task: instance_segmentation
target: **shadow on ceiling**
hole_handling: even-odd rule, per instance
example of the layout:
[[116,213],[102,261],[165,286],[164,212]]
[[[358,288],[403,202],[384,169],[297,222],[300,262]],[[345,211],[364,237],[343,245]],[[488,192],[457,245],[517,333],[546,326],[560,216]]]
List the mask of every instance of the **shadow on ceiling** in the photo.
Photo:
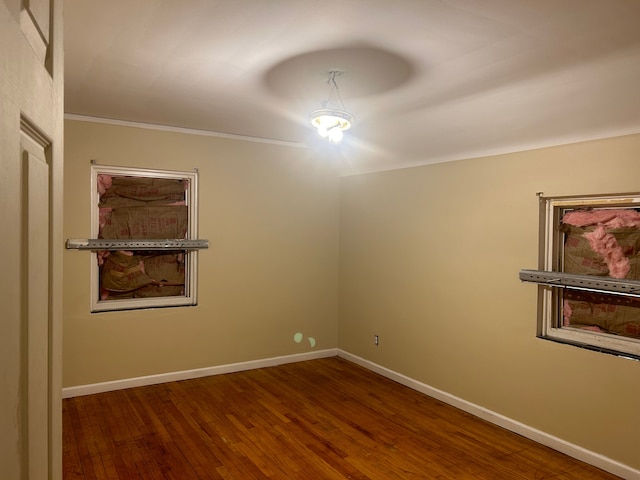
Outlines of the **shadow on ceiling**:
[[329,72],[333,70],[343,72],[337,79],[342,94],[344,99],[363,97],[379,94],[393,90],[408,82],[415,75],[415,69],[411,62],[399,55],[379,47],[364,45],[358,45],[308,52],[286,59],[275,65],[264,74],[263,81],[269,91],[280,98],[292,100],[301,99],[311,99],[318,100],[328,92],[327,80]]

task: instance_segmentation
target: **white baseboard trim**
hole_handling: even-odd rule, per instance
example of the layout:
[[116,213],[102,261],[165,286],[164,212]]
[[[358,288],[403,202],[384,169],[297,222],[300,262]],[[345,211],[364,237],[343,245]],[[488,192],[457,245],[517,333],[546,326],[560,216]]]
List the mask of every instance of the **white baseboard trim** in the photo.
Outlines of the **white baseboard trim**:
[[588,450],[504,416],[495,412],[415,380],[345,351],[338,348],[338,356],[408,387],[432,397],[527,438],[608,472],[628,480],[640,480],[640,471],[597,453]]
[[223,365],[190,370],[173,372],[161,374],[83,385],[63,388],[62,398],[69,398],[130,388],[198,378],[222,374],[231,373],[304,361],[321,358],[337,356],[337,349],[327,349],[284,356],[280,356],[244,362]]
[[62,394],[63,399],[130,388],[236,372],[328,357],[338,356],[408,387],[439,400],[506,429],[611,473],[627,480],[640,480],[640,471],[597,453],[588,450],[499,414],[423,383],[340,349],[322,350],[204,368],[181,371],[64,388]]

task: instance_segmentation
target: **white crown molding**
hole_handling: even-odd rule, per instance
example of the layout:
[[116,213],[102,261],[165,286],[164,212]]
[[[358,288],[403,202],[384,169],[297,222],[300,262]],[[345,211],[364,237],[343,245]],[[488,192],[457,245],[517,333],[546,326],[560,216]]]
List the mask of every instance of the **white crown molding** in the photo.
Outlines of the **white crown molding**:
[[514,154],[548,148],[560,147],[575,144],[640,134],[640,125],[635,125],[630,127],[612,130],[607,130],[589,133],[550,138],[535,142],[513,145],[508,145],[482,150],[471,150],[450,155],[443,155],[415,161],[401,161],[390,166],[370,169],[363,168],[350,172],[346,171],[340,174],[344,177],[361,175],[391,171],[465,160],[471,160],[496,156]]
[[179,127],[138,122],[89,116],[68,113],[64,113],[64,120],[80,121],[84,122],[137,128],[201,136],[213,137],[230,139],[258,143],[262,143],[299,148],[309,148],[308,144],[296,142],[280,140],[240,135]]

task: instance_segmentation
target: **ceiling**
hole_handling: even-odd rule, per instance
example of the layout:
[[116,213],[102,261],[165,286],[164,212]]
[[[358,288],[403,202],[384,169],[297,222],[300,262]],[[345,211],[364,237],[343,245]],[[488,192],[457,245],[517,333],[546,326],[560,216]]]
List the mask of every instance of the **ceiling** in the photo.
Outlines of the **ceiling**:
[[328,71],[345,72],[336,79],[346,108],[356,116],[356,123],[339,146],[326,151],[340,159],[344,173],[359,173],[523,150],[584,140],[640,132],[640,0],[180,0],[65,0],[65,113],[307,144],[312,148],[324,148],[308,123],[309,111],[319,108],[329,93]]

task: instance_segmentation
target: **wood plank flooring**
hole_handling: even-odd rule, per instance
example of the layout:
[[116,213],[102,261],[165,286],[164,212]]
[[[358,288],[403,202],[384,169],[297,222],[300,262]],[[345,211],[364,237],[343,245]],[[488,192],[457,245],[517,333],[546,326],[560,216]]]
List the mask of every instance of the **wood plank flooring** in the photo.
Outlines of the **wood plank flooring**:
[[337,357],[248,371],[67,399],[63,402],[64,480],[112,479],[181,480],[234,479],[239,480],[268,479],[320,480],[325,479],[391,480],[398,479],[525,479],[590,480],[619,478],[472,416]]

